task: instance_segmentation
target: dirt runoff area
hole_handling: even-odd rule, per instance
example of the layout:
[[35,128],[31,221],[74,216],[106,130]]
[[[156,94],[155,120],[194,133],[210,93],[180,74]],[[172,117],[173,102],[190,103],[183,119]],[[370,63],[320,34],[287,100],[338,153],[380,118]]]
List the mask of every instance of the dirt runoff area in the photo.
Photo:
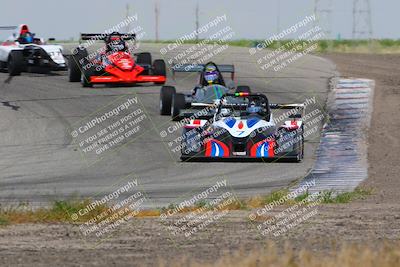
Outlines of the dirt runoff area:
[[256,249],[263,249],[268,242],[274,242],[280,249],[289,244],[295,251],[305,247],[313,251],[328,252],[346,243],[366,244],[374,247],[386,242],[398,242],[400,235],[400,166],[399,162],[400,118],[400,55],[377,55],[331,54],[323,56],[336,63],[339,71],[345,76],[374,79],[376,84],[372,125],[369,135],[369,148],[370,178],[362,185],[374,189],[374,193],[366,199],[347,204],[318,205],[311,207],[296,207],[308,214],[305,220],[293,222],[287,228],[271,229],[268,220],[284,212],[289,207],[281,207],[252,221],[248,217],[256,211],[231,211],[217,218],[201,229],[189,236],[174,233],[170,225],[182,217],[168,218],[164,220],[157,218],[149,218],[133,219],[121,226],[108,237],[99,239],[93,236],[83,237],[78,226],[63,224],[36,224],[14,225],[0,228],[0,266],[139,266],[143,265],[154,266],[163,261],[166,266],[196,261],[210,263],[227,254],[234,253],[240,249],[248,253]]

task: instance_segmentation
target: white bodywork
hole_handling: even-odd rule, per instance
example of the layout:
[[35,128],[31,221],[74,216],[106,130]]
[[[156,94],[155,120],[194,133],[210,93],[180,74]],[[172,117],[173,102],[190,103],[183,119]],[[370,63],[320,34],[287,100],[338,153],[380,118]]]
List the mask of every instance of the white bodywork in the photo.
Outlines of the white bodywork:
[[[247,123],[247,119],[241,119],[238,117],[234,117],[235,122],[232,127],[229,127],[226,122],[222,119],[214,122],[213,125],[214,126],[222,128],[228,131],[231,136],[240,138],[249,136],[252,132],[258,129],[265,129],[269,128],[276,127],[276,125],[273,119],[272,118],[272,113],[270,121],[263,120],[261,119],[256,122],[252,127],[248,127]],[[290,130],[296,129],[302,126],[303,122],[300,120],[293,120],[289,121],[285,121],[280,127]],[[207,120],[192,119],[184,126],[191,128],[195,128],[202,127],[206,124]]]
[[221,119],[217,121],[214,122],[213,125],[224,129],[228,131],[231,136],[239,138],[245,137],[249,136],[252,132],[258,129],[266,129],[271,127],[275,127],[276,125],[273,120],[271,114],[271,120],[269,121],[264,120],[260,119],[253,125],[249,128],[247,123],[248,119],[241,119],[238,117],[232,118],[236,121],[235,122],[232,127],[229,127],[225,121],[225,119]]
[[[217,120],[217,114],[215,114],[213,119],[212,126],[215,128],[222,128],[229,132],[232,137],[239,138],[247,137],[252,134],[256,130],[261,132],[267,129],[272,129],[277,127],[272,112],[270,115],[269,121],[266,120],[257,116],[251,117],[244,119],[237,117],[230,117],[230,116],[219,118]],[[304,121],[296,119],[284,121],[280,126],[280,128],[284,128],[289,131],[292,131],[302,127]],[[206,124],[207,120],[192,119],[185,126],[189,128],[195,128],[202,127]],[[292,109],[300,109],[304,113],[305,104],[279,104],[279,108]],[[210,103],[210,106],[214,106],[218,104],[221,100],[216,100],[214,105]],[[198,106],[204,106],[204,104],[198,104]],[[221,110],[222,115],[224,110]],[[304,115],[302,113],[302,118]],[[253,122],[249,121],[253,120]]]

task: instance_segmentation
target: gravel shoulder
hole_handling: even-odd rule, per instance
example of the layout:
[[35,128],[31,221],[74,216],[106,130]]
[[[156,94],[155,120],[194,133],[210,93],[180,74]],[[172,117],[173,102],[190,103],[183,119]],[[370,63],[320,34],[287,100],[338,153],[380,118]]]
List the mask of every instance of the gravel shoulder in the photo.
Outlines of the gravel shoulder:
[[368,159],[369,163],[369,178],[363,184],[364,186],[374,188],[376,194],[362,203],[375,204],[398,205],[400,194],[398,190],[400,183],[400,170],[398,153],[400,146],[400,120],[397,118],[400,111],[400,75],[400,55],[361,55],[333,54],[326,57],[336,63],[340,72],[347,76],[360,77],[374,79],[376,82],[376,86],[374,100],[374,107],[369,135]]
[[[398,241],[400,236],[400,208],[398,188],[400,188],[400,166],[398,158],[400,134],[400,120],[397,118],[400,110],[400,76],[400,56],[382,55],[331,54],[324,56],[336,63],[339,71],[345,76],[368,78],[376,80],[376,85],[371,129],[369,133],[369,177],[362,186],[374,189],[374,194],[366,199],[347,204],[318,206],[316,214],[297,226],[279,236],[261,234],[256,223],[249,221],[248,216],[252,211],[233,211],[191,236],[173,236],[167,227],[168,223],[157,218],[134,219],[119,228],[108,238],[100,241],[95,237],[84,238],[80,235],[78,226],[62,224],[38,225],[16,225],[0,228],[0,262],[7,267],[17,265],[24,266],[98,266],[102,265],[117,266],[155,265],[161,259],[169,265],[177,259],[186,259],[211,262],[227,253],[233,253],[238,250],[250,251],[265,246],[268,241],[272,241],[282,248],[287,242],[295,249],[309,248],[313,251],[329,251],[347,243],[367,244],[378,247],[382,242],[391,242]],[[271,216],[278,214],[284,207],[267,214]],[[169,220],[179,220],[178,216]]]

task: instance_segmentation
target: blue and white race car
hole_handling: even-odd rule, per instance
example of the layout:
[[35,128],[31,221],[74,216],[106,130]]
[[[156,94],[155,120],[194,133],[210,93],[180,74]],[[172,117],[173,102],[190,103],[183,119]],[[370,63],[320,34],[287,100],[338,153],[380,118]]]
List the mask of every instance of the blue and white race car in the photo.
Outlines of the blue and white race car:
[[[233,90],[237,92],[250,92],[250,88],[247,86],[239,86],[235,87],[233,83],[234,75],[234,65],[218,65],[212,62],[202,65],[194,65],[188,64],[173,68],[173,72],[199,72],[199,83],[188,94],[181,93],[177,93],[175,87],[171,86],[162,86],[160,93],[160,115],[171,115],[173,120],[179,120],[200,109],[203,109],[218,102],[219,99],[225,94]],[[226,83],[222,74],[223,73],[231,73],[231,81]],[[208,115],[212,117],[212,110],[210,110],[211,114]]]
[[[301,118],[304,112],[304,104],[270,104],[266,96],[258,93],[235,93],[233,94],[225,94],[220,100],[216,112],[211,120],[199,118],[190,119],[186,125],[185,123],[182,136],[181,153],[181,159],[185,161],[192,160],[220,160],[225,159],[232,160],[236,159],[243,160],[293,160],[298,162],[302,160],[304,153],[303,124]],[[280,125],[275,124],[271,109],[294,109],[294,115],[289,116],[287,121]]]

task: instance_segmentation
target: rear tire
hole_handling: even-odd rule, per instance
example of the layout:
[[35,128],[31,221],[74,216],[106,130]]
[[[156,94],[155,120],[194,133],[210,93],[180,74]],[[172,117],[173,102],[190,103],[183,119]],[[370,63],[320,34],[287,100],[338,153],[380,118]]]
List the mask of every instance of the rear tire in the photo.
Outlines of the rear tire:
[[171,112],[172,120],[174,121],[178,121],[181,119],[179,115],[180,115],[180,110],[186,106],[186,103],[184,94],[178,93],[177,93],[173,95],[172,102],[172,108]]
[[237,86],[237,88],[235,92],[238,93],[242,93],[240,92],[245,93],[249,93],[250,95],[251,91],[251,90],[249,86]]
[[176,94],[176,90],[175,87],[171,86],[163,86],[160,91],[160,115],[171,115],[172,99],[174,94],[175,95]]
[[79,63],[76,60],[75,62],[75,58],[71,56],[68,63],[68,70],[69,82],[79,82],[81,78],[81,72]]
[[150,53],[146,52],[142,53],[137,54],[136,61],[137,64],[150,65],[152,65],[152,57]]
[[[153,64],[153,74],[157,76],[161,76],[166,77],[166,65],[164,60],[158,59],[159,60],[155,60]],[[165,82],[155,82],[155,84],[165,84]]]
[[10,76],[15,76],[20,75],[24,67],[24,63],[23,51],[15,50],[13,51],[11,51],[9,56],[8,63],[8,71]]
[[85,51],[79,56],[79,52],[78,53],[78,57],[81,57],[80,58],[80,60],[83,59],[81,67],[81,71],[80,80],[83,87],[93,87],[93,85],[90,81],[92,75],[93,76],[95,74],[96,70],[95,71],[95,66],[90,65],[90,63],[87,57],[87,53],[86,49],[82,50],[79,51],[83,51]]

